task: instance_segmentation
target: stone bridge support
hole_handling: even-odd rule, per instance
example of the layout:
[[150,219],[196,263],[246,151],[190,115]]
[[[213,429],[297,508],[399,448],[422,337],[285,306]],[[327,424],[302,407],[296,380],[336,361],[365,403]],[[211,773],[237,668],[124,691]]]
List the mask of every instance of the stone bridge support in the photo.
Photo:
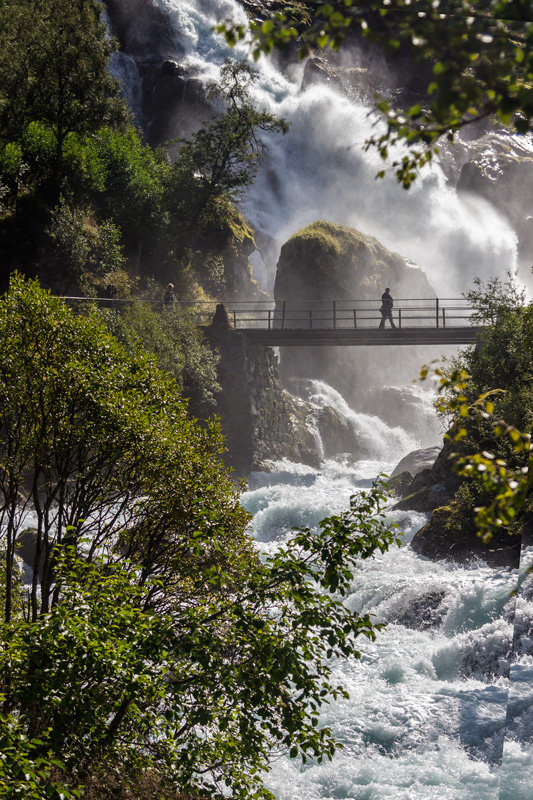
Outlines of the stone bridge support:
[[227,463],[234,468],[238,476],[245,476],[255,469],[260,469],[266,461],[279,459],[283,457],[296,461],[317,465],[318,459],[315,442],[305,423],[307,411],[304,403],[288,393],[283,387],[278,370],[278,360],[272,348],[254,344],[246,335],[230,327],[224,306],[220,303],[217,307],[212,324],[204,329],[209,342],[219,353],[218,379],[221,389],[217,397],[217,412],[220,417],[228,448]]

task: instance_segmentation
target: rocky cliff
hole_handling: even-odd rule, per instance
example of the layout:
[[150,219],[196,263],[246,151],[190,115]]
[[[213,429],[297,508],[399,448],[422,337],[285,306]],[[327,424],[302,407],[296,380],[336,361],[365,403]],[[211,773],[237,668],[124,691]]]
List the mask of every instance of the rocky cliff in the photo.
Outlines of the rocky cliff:
[[287,458],[293,461],[318,466],[320,458],[316,442],[306,423],[309,410],[304,402],[290,395],[284,388],[279,376],[277,358],[271,348],[252,346],[244,336],[230,328],[224,307],[219,305],[212,325],[205,330],[211,344],[220,354],[218,377],[221,390],[217,398],[217,412],[220,417],[228,448],[227,461],[242,478],[253,470],[268,467],[267,461]]
[[[520,559],[521,537],[506,530],[494,535],[489,542],[484,542],[478,535],[471,514],[472,505],[468,497],[468,484],[461,480],[454,471],[451,456],[453,444],[445,438],[444,446],[436,455],[433,448],[411,454],[400,462],[391,475],[390,487],[403,498],[396,504],[395,509],[420,511],[430,513],[429,521],[414,535],[411,545],[416,552],[433,560],[448,559],[463,563],[478,557],[492,566],[504,566],[517,567]],[[465,501],[470,513],[465,513]]]

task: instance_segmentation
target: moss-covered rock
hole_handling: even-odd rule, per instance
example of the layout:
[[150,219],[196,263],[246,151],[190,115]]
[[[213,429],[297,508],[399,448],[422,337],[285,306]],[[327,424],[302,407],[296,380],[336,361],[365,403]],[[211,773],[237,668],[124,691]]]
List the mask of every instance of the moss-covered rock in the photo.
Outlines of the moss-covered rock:
[[337,299],[376,299],[378,306],[385,287],[391,286],[393,295],[407,297],[433,297],[435,293],[422,270],[413,266],[403,257],[388,250],[376,239],[350,227],[323,221],[317,221],[294,234],[282,247],[277,267],[275,290],[275,299],[308,303]]
[[521,540],[519,536],[513,536],[505,532],[495,535],[490,542],[484,543],[473,527],[465,530],[463,513],[459,505],[454,500],[447,505],[435,509],[428,523],[416,533],[411,543],[412,548],[419,554],[435,560],[444,559],[465,563],[475,558],[482,559],[492,566],[518,566],[520,556]]
[[[285,325],[299,327],[302,321],[290,320],[290,308],[312,308],[324,314],[324,302],[360,300],[372,300],[364,314],[374,317],[365,324],[378,326],[380,319],[381,296],[386,286],[391,288],[393,297],[434,297],[435,293],[422,270],[412,266],[401,256],[388,250],[376,239],[352,228],[323,221],[318,221],[297,232],[283,245],[278,262],[274,293],[277,302],[286,301],[289,312]],[[379,359],[379,384],[405,379],[406,370],[415,375],[420,365],[420,358],[409,367],[410,353],[402,353],[402,364],[399,363],[397,348],[392,347],[368,348],[358,348],[356,355],[351,348],[334,347],[320,348],[281,348],[281,371],[283,379],[298,378],[321,378],[338,390],[348,399],[356,398],[361,389],[375,383],[376,365]],[[351,318],[352,312],[349,305],[339,315]],[[328,306],[328,314],[332,314],[332,307]],[[339,324],[354,324],[342,320]]]
[[391,491],[396,495],[402,497],[408,487],[412,483],[413,475],[406,470],[398,473],[389,479],[388,484],[389,490]]

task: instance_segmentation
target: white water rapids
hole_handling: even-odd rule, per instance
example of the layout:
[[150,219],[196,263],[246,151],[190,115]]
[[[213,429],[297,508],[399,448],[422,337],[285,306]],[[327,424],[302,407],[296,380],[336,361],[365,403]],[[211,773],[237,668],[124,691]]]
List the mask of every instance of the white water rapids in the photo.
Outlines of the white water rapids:
[[[408,546],[413,534],[426,520],[426,515],[414,512],[389,511],[403,533],[403,545],[362,564],[347,602],[354,611],[371,614],[388,625],[373,644],[362,642],[363,660],[346,660],[335,663],[336,677],[349,689],[350,699],[325,706],[322,718],[344,746],[331,763],[302,765],[298,760],[280,757],[265,780],[278,800],[438,800],[531,800],[531,781],[533,773],[533,643],[530,638],[533,609],[533,580],[523,586],[516,602],[513,593],[517,585],[517,573],[509,569],[491,569],[480,563],[464,567],[445,562],[433,563],[416,555]],[[380,470],[390,471],[395,465],[376,459],[352,463],[328,461],[318,470],[286,462],[276,464],[272,473],[253,473],[242,503],[254,516],[252,531],[263,552],[271,552],[287,539],[293,526],[318,524],[319,520],[346,507],[351,494],[368,487]],[[512,662],[509,682],[509,660],[514,630],[523,652]],[[533,552],[528,552],[529,563],[533,563]],[[515,623],[515,602],[519,608]]]

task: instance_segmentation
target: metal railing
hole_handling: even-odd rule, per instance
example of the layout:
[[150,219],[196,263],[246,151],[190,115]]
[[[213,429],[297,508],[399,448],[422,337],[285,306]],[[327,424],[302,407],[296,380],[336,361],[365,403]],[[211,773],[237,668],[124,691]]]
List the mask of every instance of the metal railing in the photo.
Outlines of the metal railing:
[[[379,327],[382,320],[379,300],[333,300],[329,301],[316,301],[303,305],[286,301],[254,303],[232,303],[227,306],[229,320],[235,329],[297,329],[304,330],[327,329],[337,330]],[[471,317],[475,310],[462,298],[442,298],[426,299],[398,298],[391,312],[394,324],[399,328],[434,328],[466,327],[472,324]],[[390,324],[387,319],[384,324],[389,328]]]
[[[382,318],[379,299],[347,300],[314,301],[303,305],[287,301],[233,301],[225,304],[230,324],[234,329],[243,331],[252,329],[273,330],[296,329],[305,330],[328,329],[334,330],[353,329],[369,329],[379,327]],[[434,328],[469,327],[474,310],[464,298],[399,298],[394,300],[392,316],[396,328]],[[62,297],[64,301],[72,307],[84,308],[94,306],[119,312],[135,304],[144,305],[162,313],[174,310],[192,320],[199,325],[211,324],[217,305],[216,301],[177,300],[172,303],[166,303],[162,300],[149,300],[143,301],[120,298],[82,297]],[[385,326],[389,329],[390,323],[386,319]]]

